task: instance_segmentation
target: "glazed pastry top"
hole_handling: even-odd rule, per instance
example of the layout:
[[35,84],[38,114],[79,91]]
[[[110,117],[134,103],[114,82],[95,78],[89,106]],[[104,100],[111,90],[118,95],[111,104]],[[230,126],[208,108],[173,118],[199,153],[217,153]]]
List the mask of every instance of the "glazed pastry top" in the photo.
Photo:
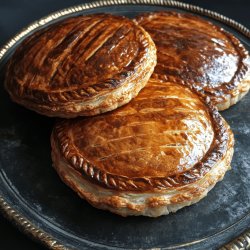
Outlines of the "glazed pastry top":
[[126,105],[114,111],[88,119],[81,118],[62,122],[57,125],[53,133],[54,138],[60,148],[63,158],[86,177],[107,187],[122,190],[148,190],[156,188],[173,187],[183,185],[199,179],[225,154],[228,144],[228,134],[221,117],[216,110],[208,105],[195,93],[186,87],[181,85],[152,79],[136,98]]
[[161,79],[182,83],[194,86],[199,90],[212,97],[214,103],[219,102],[218,98],[223,98],[223,95],[230,93],[233,94],[232,91],[238,85],[240,80],[244,78],[250,67],[249,55],[247,51],[237,38],[232,35],[221,28],[211,23],[206,20],[194,15],[168,11],[164,12],[158,12],[143,14],[135,19],[151,36],[157,47],[157,65],[153,76]]
[[143,63],[149,54],[148,49],[149,37],[143,29],[130,20],[124,17],[105,14],[95,14],[91,15],[72,17],[51,25],[34,33],[23,41],[10,60],[6,76],[6,83],[7,87],[13,94],[36,102],[51,103],[58,101],[62,102],[66,102],[70,100],[80,100],[102,95],[122,85],[128,77],[140,71],[140,67]]

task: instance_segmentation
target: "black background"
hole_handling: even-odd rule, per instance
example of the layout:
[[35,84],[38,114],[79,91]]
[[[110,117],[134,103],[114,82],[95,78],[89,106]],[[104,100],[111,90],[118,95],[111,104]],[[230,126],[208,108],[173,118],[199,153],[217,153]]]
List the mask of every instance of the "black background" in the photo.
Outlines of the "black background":
[[[88,1],[78,0],[26,0],[0,0],[0,46],[1,46],[21,29],[30,23],[54,11],[74,5],[81,4]],[[209,9],[216,11],[233,19],[241,23],[250,29],[250,16],[249,12],[250,8],[250,0],[183,0],[183,2],[194,4]],[[5,219],[0,214],[0,249],[6,250],[21,249],[45,249],[35,242],[32,241],[20,232]]]

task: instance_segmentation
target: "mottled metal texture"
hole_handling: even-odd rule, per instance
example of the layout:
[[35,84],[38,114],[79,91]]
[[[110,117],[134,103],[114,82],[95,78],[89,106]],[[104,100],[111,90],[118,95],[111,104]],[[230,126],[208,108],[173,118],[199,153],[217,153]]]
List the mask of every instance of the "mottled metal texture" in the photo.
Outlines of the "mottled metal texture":
[[[215,249],[243,232],[249,226],[250,220],[249,213],[250,209],[249,168],[250,156],[245,153],[250,151],[250,131],[249,126],[250,122],[249,111],[250,99],[249,95],[238,104],[222,113],[231,126],[236,138],[235,154],[232,166],[233,170],[215,188],[203,201],[178,213],[156,219],[134,218],[123,218],[101,211],[94,209],[79,199],[66,187],[61,183],[51,167],[49,140],[53,120],[39,116],[23,109],[11,103],[5,92],[1,89],[1,107],[7,107],[1,110],[2,119],[0,133],[0,147],[1,151],[0,172],[0,197],[0,207],[4,214],[23,231],[52,249],[103,249],[134,248],[193,249]],[[176,1],[146,0],[109,0],[89,3],[62,10],[54,13],[33,23],[19,33],[2,47],[0,51],[1,81],[3,81],[3,66],[13,50],[25,36],[53,21],[67,16],[98,11],[126,15],[134,16],[140,12],[162,8],[172,8],[198,14],[209,18],[223,25],[247,42],[250,37],[250,31],[242,25],[228,18],[209,10]],[[238,238],[221,249],[249,249],[249,232],[246,232]],[[40,128],[34,133],[33,127]],[[58,211],[62,211],[59,217]],[[25,200],[21,195],[25,195]]]

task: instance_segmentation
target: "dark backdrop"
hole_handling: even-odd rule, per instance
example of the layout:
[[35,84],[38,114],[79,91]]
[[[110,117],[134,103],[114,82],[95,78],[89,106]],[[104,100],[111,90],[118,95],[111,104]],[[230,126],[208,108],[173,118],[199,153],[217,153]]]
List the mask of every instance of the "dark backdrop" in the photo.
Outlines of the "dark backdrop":
[[[67,7],[87,2],[83,0],[0,0],[0,46],[4,45],[3,44],[23,27],[36,20],[54,11]],[[240,22],[247,27],[250,28],[250,16],[249,12],[250,8],[250,0],[183,0],[181,1],[193,4],[216,11]],[[40,250],[45,249],[37,243],[32,241],[21,233],[0,215],[0,249],[5,250],[26,249],[24,250],[34,249]]]

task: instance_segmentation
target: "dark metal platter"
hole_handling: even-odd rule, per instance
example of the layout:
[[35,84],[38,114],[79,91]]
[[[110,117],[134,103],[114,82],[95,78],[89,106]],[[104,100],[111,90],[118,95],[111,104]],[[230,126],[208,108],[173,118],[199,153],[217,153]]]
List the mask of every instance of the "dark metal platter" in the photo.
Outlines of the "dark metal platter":
[[[208,196],[198,203],[172,214],[155,219],[142,217],[133,217],[125,218],[93,208],[86,202],[82,200],[61,181],[51,166],[50,149],[50,133],[55,120],[38,115],[11,102],[2,85],[0,92],[0,114],[1,118],[0,127],[0,207],[4,213],[8,217],[24,231],[54,249],[115,249],[122,248],[129,249],[148,248],[179,249],[217,249],[236,237],[248,228],[250,221],[250,173],[249,169],[250,161],[250,95],[246,96],[243,100],[222,114],[231,126],[236,138],[235,152],[232,164],[232,170],[227,173],[223,181],[217,184],[215,188],[209,192]],[[0,51],[0,79],[3,84],[4,78],[5,63],[23,38],[47,24],[69,16],[89,13],[104,12],[132,17],[142,12],[161,10],[172,10],[189,12],[200,15],[225,28],[231,32],[243,42],[248,49],[250,49],[250,32],[239,24],[216,13],[186,4],[173,1],[127,0],[116,1],[112,0],[86,4],[54,13],[32,24],[7,43]],[[249,232],[235,242],[223,249],[240,249],[240,245],[245,248],[250,241]]]

